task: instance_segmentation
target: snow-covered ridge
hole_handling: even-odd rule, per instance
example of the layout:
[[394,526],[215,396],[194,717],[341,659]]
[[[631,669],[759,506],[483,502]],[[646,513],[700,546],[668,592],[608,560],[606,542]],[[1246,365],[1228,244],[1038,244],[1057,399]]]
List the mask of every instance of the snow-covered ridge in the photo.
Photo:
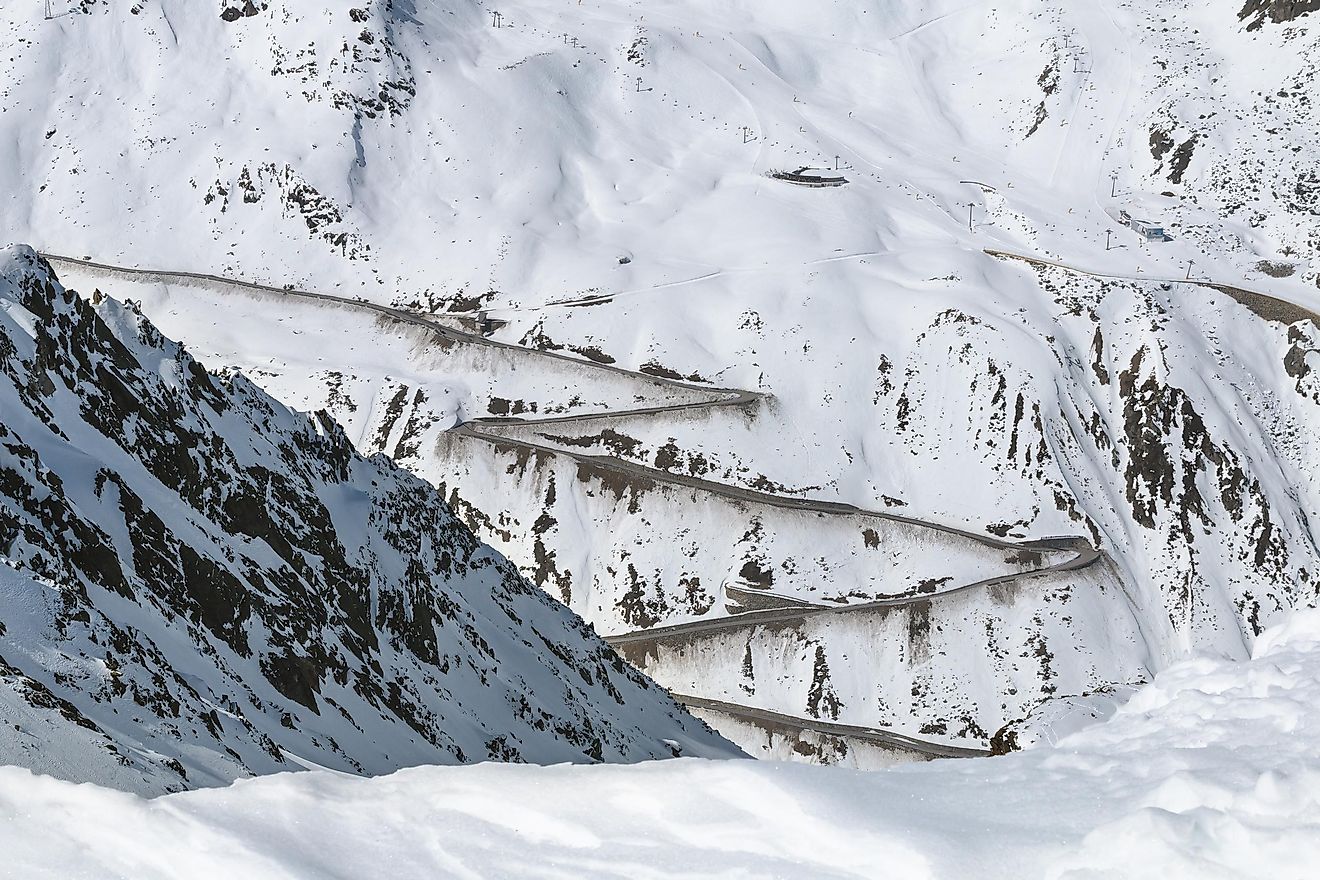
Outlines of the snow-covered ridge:
[[[52,0],[56,17],[44,20],[40,3],[6,5],[0,46],[12,60],[1,127],[13,156],[0,177],[11,196],[2,217],[8,237],[123,264],[151,264],[162,251],[187,257],[192,268],[323,289],[363,287],[372,298],[434,304],[479,302],[521,306],[658,287],[713,274],[869,253],[957,236],[971,202],[997,244],[1030,244],[1055,254],[1103,246],[1109,192],[1190,243],[1139,258],[1173,265],[1190,257],[1247,274],[1263,264],[1313,286],[1318,243],[1287,216],[1320,211],[1310,155],[1317,135],[1315,17],[1303,2],[1246,3],[1241,12],[1212,0],[1172,0],[1156,14],[1129,0],[1065,7],[1039,0],[1002,4],[939,0],[874,9],[832,0],[804,21],[783,1],[740,5],[737,13],[676,0],[647,8],[620,0],[571,5],[525,0],[504,4],[500,28],[481,4],[341,0],[309,6],[280,0],[246,6],[162,0],[133,4]],[[850,185],[830,194],[787,192],[764,176],[775,169],[831,165],[849,164]]]
[[213,376],[136,312],[107,299],[93,305],[64,290],[31,249],[10,248],[0,258],[0,578],[0,717],[16,732],[0,741],[5,760],[64,776],[147,792],[213,784],[309,762],[356,773],[379,773],[410,765],[495,759],[549,762],[645,759],[684,753],[737,754],[607,648],[581,620],[538,590],[455,519],[436,490],[381,458],[363,460],[328,416],[307,417],[278,404],[240,374]]

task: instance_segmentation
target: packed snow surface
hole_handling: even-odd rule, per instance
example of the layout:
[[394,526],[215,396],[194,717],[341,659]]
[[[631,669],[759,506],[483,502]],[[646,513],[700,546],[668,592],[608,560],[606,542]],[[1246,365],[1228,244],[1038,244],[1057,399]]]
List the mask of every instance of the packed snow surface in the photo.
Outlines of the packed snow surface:
[[1057,747],[992,759],[938,762],[873,773],[760,762],[683,760],[628,767],[529,767],[510,765],[415,768],[372,780],[324,772],[270,776],[229,787],[143,799],[87,785],[76,786],[13,768],[0,769],[0,847],[10,876],[153,878],[178,876],[462,878],[679,877],[1129,878],[1308,878],[1320,856],[1320,611],[1309,609],[1262,635],[1249,661],[1188,660],[1169,668],[1105,723],[1065,738]]

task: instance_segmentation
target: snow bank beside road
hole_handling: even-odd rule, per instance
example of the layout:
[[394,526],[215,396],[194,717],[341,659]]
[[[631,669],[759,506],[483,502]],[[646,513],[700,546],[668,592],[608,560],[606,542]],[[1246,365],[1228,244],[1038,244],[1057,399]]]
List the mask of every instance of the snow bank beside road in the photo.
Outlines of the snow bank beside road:
[[801,765],[687,760],[628,766],[542,768],[511,765],[418,768],[371,780],[321,772],[280,775],[149,800],[0,768],[0,872],[15,877],[518,877],[901,877],[1200,878],[1312,876],[1320,850],[1320,611],[1299,612],[1263,637],[1249,662],[1190,660],[1161,675],[1106,723],[1067,738],[1055,749],[975,761],[937,762],[870,774]]

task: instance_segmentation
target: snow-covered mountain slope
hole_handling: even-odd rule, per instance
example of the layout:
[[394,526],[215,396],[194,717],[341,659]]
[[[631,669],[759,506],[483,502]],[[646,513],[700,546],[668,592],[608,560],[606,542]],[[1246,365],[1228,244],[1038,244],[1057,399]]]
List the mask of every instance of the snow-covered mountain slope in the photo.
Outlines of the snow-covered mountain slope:
[[[111,262],[152,265],[165,253],[190,268],[423,303],[495,301],[527,306],[591,291],[618,293],[720,273],[799,265],[843,255],[964,243],[968,202],[985,239],[1156,271],[1195,258],[1203,271],[1233,279],[1265,260],[1285,263],[1313,286],[1314,232],[1287,219],[1320,211],[1311,158],[1317,145],[1315,17],[1301,4],[1248,2],[1242,16],[1217,0],[1174,0],[1156,5],[1126,0],[1067,6],[1041,0],[937,0],[873,9],[833,0],[802,21],[797,5],[780,1],[710,8],[683,0],[565,4],[520,0],[496,10],[471,1],[258,3],[247,16],[225,15],[235,4],[163,1],[53,3],[57,16],[44,21],[41,3],[7,4],[3,12],[5,232],[13,238]],[[1119,176],[1117,205],[1150,211],[1180,242],[1154,252],[1103,252],[1111,171]],[[765,177],[766,171],[835,163],[852,182],[835,192],[805,192]]]
[[[534,417],[685,404],[701,392],[454,341],[374,315],[200,284],[151,281],[62,268],[79,288],[142,300],[145,313],[219,363],[239,365],[295,407],[333,411],[363,452],[386,451],[442,489],[476,532],[607,633],[725,617],[752,592],[838,606],[955,587],[1027,567],[985,541],[950,550],[941,525],[1010,542],[1069,535],[1092,541],[1105,557],[1085,570],[820,626],[729,629],[680,649],[637,647],[654,674],[701,697],[981,744],[1043,699],[1137,682],[1196,647],[1243,657],[1261,625],[1316,594],[1315,331],[1304,310],[1317,308],[1317,18],[1302,4],[1022,0],[885,4],[698,3],[393,2],[254,5],[251,16],[174,0],[93,4],[46,22],[31,9],[0,9],[12,73],[0,116],[3,231],[61,253],[117,264],[209,272],[467,317],[498,341],[766,396],[741,406],[697,407],[609,420],[501,427],[504,446],[447,429],[480,415]],[[857,506],[870,515],[822,516],[690,485],[690,479]],[[1274,294],[1302,307],[1245,309],[1233,293],[1182,282],[1209,279]],[[842,187],[804,188],[767,175],[809,167],[848,178]],[[878,512],[925,523],[894,558]],[[1163,225],[1172,241],[1146,241],[1116,221],[1122,210]],[[1073,270],[990,256],[987,249],[1060,260]],[[618,469],[619,460],[689,479]]]
[[0,253],[0,668],[0,759],[75,780],[153,792],[219,783],[308,763],[368,775],[422,763],[624,761],[687,754],[737,753],[621,660],[576,616],[535,587],[456,519],[435,489],[381,457],[363,459],[325,413],[309,417],[280,405],[239,374],[213,376],[133,310],[106,299],[94,305],[66,291],[32,250],[15,247]]
[[170,878],[183,875],[273,877],[376,876],[386,863],[391,877],[559,878],[900,877],[942,880],[965,877],[1154,880],[1304,880],[1320,858],[1320,757],[1313,746],[1320,733],[1320,617],[1312,610],[1270,633],[1247,662],[1195,660],[1166,671],[1107,723],[1073,735],[1051,749],[973,762],[943,762],[874,773],[752,762],[665,761],[638,766],[532,768],[500,765],[409,769],[385,778],[355,779],[321,773],[275,776],[241,782],[227,789],[180,793],[149,802],[111,791],[39,778],[17,768],[0,768],[0,845],[15,876]]
[[[600,372],[607,381],[631,381],[639,399],[661,410],[622,419],[569,415],[532,428],[524,421],[489,423],[444,433],[443,418],[420,417],[426,406],[408,387],[370,396],[363,409],[405,429],[373,429],[361,437],[399,437],[404,461],[440,484],[466,520],[525,562],[528,575],[610,633],[645,630],[622,645],[627,655],[684,694],[764,707],[841,724],[890,727],[928,739],[986,744],[993,732],[1055,694],[1078,694],[1145,679],[1158,664],[1143,623],[1110,563],[1098,558],[1085,541],[1023,542],[970,533],[903,515],[906,510],[865,512],[696,479],[699,470],[636,470],[621,448],[613,460],[558,434],[592,429],[626,447],[626,421],[697,414],[683,392],[650,376],[624,374],[448,331],[423,322],[401,326],[399,318],[364,324],[359,306],[321,303],[319,315],[303,308],[308,300],[190,279],[91,270],[110,291],[144,297],[148,309],[170,323],[214,326],[218,356],[260,365],[241,330],[230,335],[223,311],[235,308],[267,319],[236,326],[257,326],[284,345],[261,344],[284,360],[290,351],[320,352],[332,338],[345,350],[411,350],[417,367],[436,360],[482,365],[499,388],[532,372],[552,387],[556,376]],[[828,737],[821,743],[787,742],[795,755],[873,764],[856,745]],[[815,618],[809,625],[796,613],[763,630],[758,621],[785,603],[805,602]],[[316,386],[285,367],[267,375],[291,390]],[[86,266],[62,262],[72,276],[92,281]],[[705,398],[723,400],[729,393],[705,391]]]

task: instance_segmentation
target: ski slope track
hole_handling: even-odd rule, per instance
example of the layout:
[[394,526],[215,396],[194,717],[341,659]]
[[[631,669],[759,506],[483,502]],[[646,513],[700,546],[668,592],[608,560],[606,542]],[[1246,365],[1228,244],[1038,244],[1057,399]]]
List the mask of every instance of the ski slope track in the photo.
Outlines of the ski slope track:
[[[620,458],[582,454],[561,448],[532,443],[500,433],[501,426],[533,426],[596,422],[635,416],[658,417],[702,408],[747,406],[763,399],[763,393],[741,390],[700,387],[659,377],[661,382],[682,390],[698,390],[711,399],[694,403],[640,407],[621,411],[538,419],[479,419],[458,424],[451,431],[495,445],[546,453],[746,503],[838,516],[864,516],[890,520],[963,537],[996,549],[1065,552],[1073,556],[1044,567],[922,593],[888,597],[881,600],[843,607],[790,605],[786,608],[751,611],[733,616],[603,637],[613,646],[626,649],[674,640],[694,641],[703,635],[798,623],[807,618],[822,615],[850,615],[930,603],[948,596],[1086,568],[1100,559],[1100,553],[1083,537],[1065,537],[1019,542],[1002,541],[941,524],[922,521],[882,511],[867,511],[848,504],[769,494],[644,467]],[[149,281],[176,282],[200,281],[360,309],[423,328],[449,341],[513,351],[529,358],[556,358],[577,361],[566,356],[502,343],[393,308],[330,294],[275,287],[207,274],[116,266],[43,252],[42,257],[52,264]],[[987,752],[947,746],[874,728],[797,718],[753,707],[689,696],[676,696],[683,704],[752,720],[791,725],[805,731],[850,740],[870,742],[923,757],[966,757]],[[591,368],[650,382],[658,377],[588,362]]]

